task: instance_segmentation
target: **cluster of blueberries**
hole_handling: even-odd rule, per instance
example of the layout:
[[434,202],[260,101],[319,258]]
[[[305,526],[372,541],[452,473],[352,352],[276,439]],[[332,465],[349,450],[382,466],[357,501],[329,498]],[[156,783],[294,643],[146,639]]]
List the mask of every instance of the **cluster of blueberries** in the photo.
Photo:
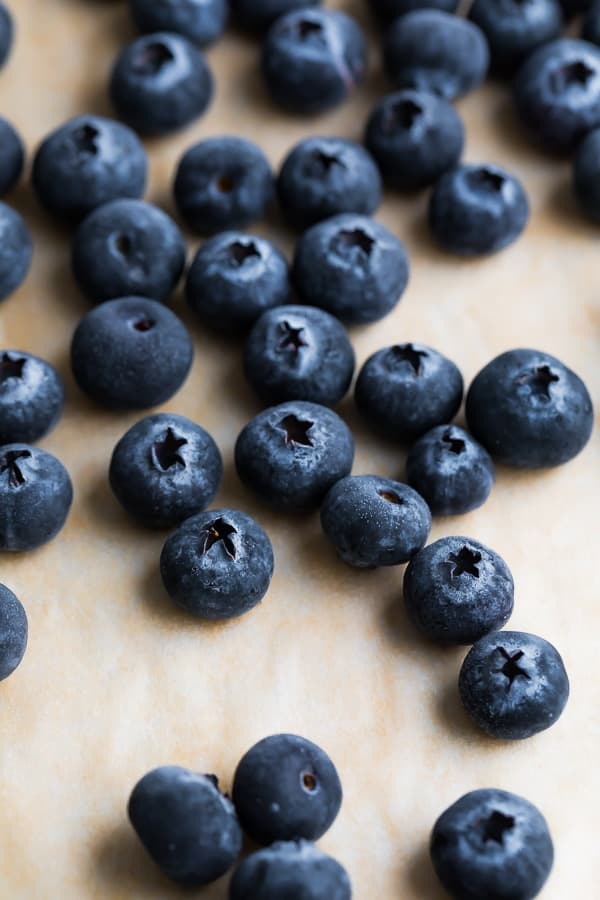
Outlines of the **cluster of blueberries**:
[[[515,240],[528,222],[528,201],[519,181],[496,165],[460,165],[465,129],[451,102],[476,87],[489,71],[513,79],[516,108],[536,139],[551,151],[575,152],[575,189],[585,213],[600,220],[600,4],[575,0],[474,0],[467,19],[456,15],[456,0],[369,0],[384,25],[383,66],[396,92],[382,99],[368,119],[364,146],[336,137],[310,137],[291,149],[276,178],[260,148],[245,139],[224,136],[200,141],[183,155],[173,183],[177,210],[190,229],[208,237],[185,275],[187,303],[204,325],[227,334],[245,334],[244,372],[263,409],[241,432],[234,448],[239,479],[269,505],[292,513],[319,509],[323,531],[343,560],[356,568],[408,564],[403,597],[412,622],[433,642],[471,646],[459,674],[459,694],[473,722],[496,739],[524,739],[554,724],[568,700],[569,683],[559,652],[539,636],[502,630],[513,610],[514,586],[509,567],[497,553],[470,537],[450,536],[426,546],[432,515],[462,514],[483,505],[494,484],[494,461],[523,469],[565,464],[583,449],[593,430],[593,404],[582,380],[554,356],[524,348],[503,353],[480,370],[466,394],[467,432],[452,423],[463,401],[464,383],[457,365],[429,346],[409,342],[380,349],[363,364],[355,384],[355,405],[369,427],[395,442],[411,444],[404,483],[373,475],[351,476],[355,445],[349,428],[331,408],[345,396],[354,378],[355,356],[345,326],[375,322],[395,308],[409,281],[409,261],[401,241],[371,217],[381,202],[382,186],[411,191],[432,186],[428,217],[434,238],[449,252],[471,256],[496,252]],[[76,327],[71,346],[71,368],[78,386],[97,403],[112,409],[149,409],[166,402],[182,387],[193,362],[193,344],[187,328],[166,305],[186,268],[186,243],[175,221],[143,197],[148,163],[139,135],[167,134],[204,113],[212,96],[212,77],[200,47],[221,36],[230,12],[240,27],[263,35],[261,73],[274,102],[299,115],[320,112],[341,102],[366,72],[366,40],[353,18],[303,0],[128,0],[141,36],[122,51],[113,68],[109,94],[122,123],[92,115],[78,116],[45,138],[33,159],[32,184],[41,204],[52,216],[77,226],[72,241],[72,274],[94,306]],[[336,770],[326,753],[300,736],[274,735],[253,747],[237,767],[231,803],[213,777],[169,766],[146,774],[130,795],[129,818],[150,854],[167,875],[184,883],[206,884],[232,867],[241,849],[241,828],[264,848],[242,861],[231,881],[231,899],[351,897],[345,869],[313,845],[337,816],[343,794]],[[117,442],[108,473],[114,495],[128,513],[151,528],[174,528],[161,553],[160,571],[168,595],[185,610],[208,620],[238,617],[258,604],[268,589],[275,564],[270,539],[258,523],[238,509],[208,509],[219,489],[223,467],[219,447],[201,426],[179,415],[158,412],[141,419]],[[27,352],[0,349],[0,551],[25,551],[41,546],[61,531],[73,500],[72,482],[60,461],[34,445],[56,425],[63,409],[64,387],[53,365]],[[480,790],[462,797],[440,817],[433,830],[430,855],[442,883],[456,898],[526,900],[538,894],[552,866],[554,848],[540,811],[523,799],[499,790]],[[26,277],[33,249],[27,226],[18,213],[0,202],[0,299],[8,297]],[[28,617],[14,593],[0,585],[0,680],[14,672],[26,650]],[[301,231],[291,268],[273,243],[240,230],[266,214],[275,196],[288,225]],[[0,195],[17,184],[25,162],[22,142],[10,124],[0,119]],[[585,9],[584,41],[560,38],[566,17]],[[12,18],[0,2],[0,65],[12,43]]]

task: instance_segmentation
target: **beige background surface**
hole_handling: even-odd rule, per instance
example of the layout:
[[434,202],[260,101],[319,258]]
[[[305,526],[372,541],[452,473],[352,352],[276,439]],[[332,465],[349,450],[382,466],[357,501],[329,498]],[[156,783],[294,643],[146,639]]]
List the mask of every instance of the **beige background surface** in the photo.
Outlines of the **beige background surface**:
[[[88,307],[69,279],[67,234],[40,213],[26,185],[11,198],[29,221],[36,241],[33,269],[24,287],[0,308],[0,347],[30,350],[55,362],[67,379],[68,401],[64,420],[43,445],[67,463],[77,494],[67,527],[55,542],[33,554],[0,559],[0,578],[20,595],[31,621],[29,650],[18,672],[0,686],[0,898],[87,898],[173,898],[184,895],[153,870],[126,823],[125,806],[131,786],[147,769],[168,762],[217,773],[228,788],[236,761],[255,740],[278,730],[294,730],[324,745],[340,768],[346,796],[342,812],[321,845],[349,867],[358,900],[442,898],[425,856],[428,833],[437,815],[466,790],[492,785],[523,793],[544,810],[555,838],[556,864],[544,900],[598,897],[598,523],[599,432],[583,455],[563,469],[533,474],[499,471],[496,489],[484,508],[466,517],[436,521],[432,537],[459,532],[484,541],[504,555],[516,578],[516,606],[511,627],[534,631],[556,643],[564,656],[572,682],[571,701],[558,725],[533,740],[512,745],[485,740],[470,726],[457,701],[456,676],[465,651],[432,649],[414,634],[401,608],[401,569],[357,573],[338,562],[320,535],[317,515],[297,520],[272,514],[240,487],[232,467],[232,446],[238,430],[258,410],[241,376],[239,345],[214,339],[191,321],[197,353],[191,378],[167,408],[197,420],[215,436],[225,456],[226,476],[217,504],[238,505],[258,517],[273,538],[277,568],[270,592],[261,607],[232,624],[205,626],[174,609],[160,586],[156,564],[164,536],[131,525],[109,493],[105,471],[114,442],[139,416],[98,411],[74,387],[67,368],[68,345],[75,323]],[[586,380],[600,409],[599,331],[600,231],[581,220],[567,192],[568,166],[542,157],[524,142],[514,124],[506,91],[489,86],[459,104],[469,132],[466,159],[501,162],[521,176],[531,196],[532,221],[522,241],[493,259],[467,264],[441,254],[431,245],[423,225],[424,199],[387,198],[379,218],[408,243],[413,277],[402,304],[389,319],[353,333],[359,361],[394,339],[428,342],[457,361],[468,381],[494,354],[524,344],[557,354]],[[0,74],[0,111],[19,125],[31,150],[46,132],[79,111],[108,112],[104,84],[118,47],[132,36],[123,2],[13,0],[19,33],[11,64]],[[303,134],[332,132],[358,139],[368,110],[384,87],[373,40],[371,79],[344,108],[312,121],[292,120],[269,106],[256,75],[256,45],[232,35],[208,52],[217,80],[216,100],[205,119],[177,137],[148,144],[153,175],[147,197],[170,208],[169,183],[177,158],[195,139],[227,131],[258,139],[275,165]],[[348,399],[341,410],[356,431],[358,450],[354,472],[403,476],[403,452],[373,440],[360,426]],[[257,228],[291,250],[291,237],[275,224]],[[226,897],[226,880],[200,894],[209,900]],[[361,2],[330,3],[366,19]]]

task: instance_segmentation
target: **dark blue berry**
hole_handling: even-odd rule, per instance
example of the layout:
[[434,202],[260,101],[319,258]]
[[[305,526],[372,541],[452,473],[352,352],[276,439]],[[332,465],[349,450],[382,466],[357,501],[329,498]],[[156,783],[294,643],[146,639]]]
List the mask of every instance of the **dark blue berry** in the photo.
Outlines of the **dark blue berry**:
[[323,0],[230,0],[232,11],[237,25],[244,30],[256,33],[266,32],[276,19],[292,11],[320,5]]
[[241,481],[274,507],[289,511],[307,511],[318,507],[329,489],[336,481],[350,473],[354,456],[354,440],[348,427],[338,415],[328,408],[314,403],[299,401],[289,401],[261,412],[240,433],[235,446],[235,464]]
[[589,133],[581,142],[574,157],[573,180],[574,189],[577,200],[581,208],[588,217],[594,221],[600,222],[600,127]]
[[55,368],[44,360],[25,352],[14,350],[0,350],[0,445],[19,442],[33,443],[45,436],[58,423],[64,404],[64,388],[62,380]]
[[0,2],[0,67],[4,65],[11,51],[14,37],[14,25],[12,15],[3,2]]
[[174,313],[158,302],[139,297],[124,297],[101,304],[86,315],[79,323],[73,337],[71,347],[71,365],[74,377],[80,388],[97,402],[112,408],[144,409],[166,402],[181,386],[189,373],[193,356],[193,346],[187,329]]
[[188,518],[167,540],[163,548],[160,561],[161,576],[166,590],[172,599],[185,610],[203,619],[230,619],[246,613],[260,602],[268,590],[274,567],[272,546],[266,533],[250,516],[233,509],[212,509]]
[[460,0],[367,0],[370,7],[384,22],[389,22],[397,17],[406,13],[425,8],[438,9],[450,13],[456,12]]
[[12,125],[5,119],[0,116],[0,196],[3,196],[15,186],[21,177],[24,165],[25,155],[24,147],[20,137]]
[[18,289],[27,276],[31,262],[33,250],[32,238],[26,223],[19,213],[11,207],[0,202],[0,234],[2,238],[0,245],[0,301],[5,300]]
[[541,468],[555,466],[568,462],[582,450],[590,438],[594,420],[592,402],[585,385],[576,374],[551,355],[531,349],[519,349],[506,352],[495,358],[480,371],[469,388],[466,403],[466,416],[470,431],[497,461],[507,465],[525,468]]
[[480,27],[486,36],[489,45],[492,69],[498,74],[510,76],[529,55],[540,46],[560,36],[563,26],[563,17],[559,0],[497,0],[475,0],[469,11],[469,18]]
[[596,45],[600,45],[600,4],[597,0],[593,0],[589,6],[583,21],[582,32],[582,37],[586,40]]
[[262,844],[299,839],[317,840],[329,829],[338,814],[342,801],[342,787],[334,764],[325,751],[307,739],[291,734],[277,734],[262,739],[247,752],[238,764],[234,777],[232,797],[242,828],[255,841]]
[[575,15],[588,11],[594,0],[560,0],[561,6],[563,9],[564,14],[568,21],[570,19]]
[[5,679],[13,673],[22,661],[26,649],[28,637],[28,619],[24,608],[15,594],[4,585],[0,583],[0,681]]
[[228,0],[158,0],[129,0],[129,9],[137,27],[142,33],[164,32],[179,33],[200,46],[211,43],[221,36],[225,29],[228,16]]
[[352,890],[347,872],[336,860],[325,854],[315,844],[305,841],[279,842],[251,854],[242,862],[233,874],[228,894],[229,900],[313,900],[351,900]]

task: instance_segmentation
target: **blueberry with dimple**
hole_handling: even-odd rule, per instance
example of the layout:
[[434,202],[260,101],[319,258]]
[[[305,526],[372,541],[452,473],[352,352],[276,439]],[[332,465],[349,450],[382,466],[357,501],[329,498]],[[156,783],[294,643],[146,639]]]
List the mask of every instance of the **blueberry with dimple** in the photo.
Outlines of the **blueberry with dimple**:
[[352,888],[347,872],[336,860],[322,852],[315,844],[307,841],[277,842],[246,857],[233,874],[229,889],[228,900],[315,900],[351,900]]
[[268,590],[274,567],[273,549],[267,534],[255,520],[240,511],[229,509],[212,509],[187,518],[167,540],[163,548],[160,560],[161,577],[168,594],[182,608],[203,619],[230,619],[246,613],[260,602]]
[[255,841],[262,844],[299,839],[318,840],[330,827],[338,814],[342,801],[342,787],[336,768],[326,752],[310,740],[293,734],[275,734],[261,740],[244,755],[236,769],[233,782],[232,797],[242,828]]
[[28,353],[15,350],[0,350],[0,445],[18,442],[33,443],[45,436],[57,423],[63,410],[64,400],[64,386],[61,378],[56,369],[47,361]]
[[581,208],[588,217],[594,221],[600,222],[600,127],[588,133],[578,146],[573,163],[573,185],[576,198]]
[[5,119],[0,116],[0,196],[4,195],[14,187],[21,177],[24,165],[25,155],[23,143],[15,128]]
[[29,271],[33,252],[33,244],[29,229],[25,221],[18,212],[11,207],[0,202],[0,301],[5,300],[18,289],[25,279]]
[[277,18],[292,11],[321,5],[322,0],[230,0],[232,11],[236,25],[247,31],[255,33],[265,33]]
[[3,2],[0,2],[0,67],[4,65],[11,51],[14,37],[14,25],[12,16],[9,10]]
[[25,653],[28,639],[28,619],[24,608],[15,594],[4,585],[0,583],[0,681],[5,679],[13,673],[21,662]]
[[600,45],[600,3],[596,0],[592,0],[585,14],[582,27],[582,38],[596,45]]
[[228,0],[158,0],[128,0],[129,10],[138,29],[145,33],[165,32],[178,33],[200,46],[211,43],[221,36],[226,27],[228,15]]
[[486,36],[490,51],[492,69],[498,74],[511,76],[522,62],[537,48],[560,36],[563,26],[563,16],[559,0],[475,0],[469,11],[469,19],[479,26]]

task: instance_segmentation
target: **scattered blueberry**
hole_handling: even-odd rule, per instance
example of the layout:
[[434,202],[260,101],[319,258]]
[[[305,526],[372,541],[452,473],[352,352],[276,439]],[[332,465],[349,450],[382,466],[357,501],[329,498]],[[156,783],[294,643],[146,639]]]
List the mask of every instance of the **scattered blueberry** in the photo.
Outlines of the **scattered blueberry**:
[[25,653],[28,639],[28,619],[24,608],[15,594],[4,585],[0,583],[0,681],[5,679],[15,671],[21,662]]
[[390,22],[397,17],[406,13],[422,9],[423,7],[442,10],[451,13],[456,12],[460,0],[367,0],[370,7],[384,22]]
[[28,273],[32,259],[33,247],[32,239],[27,225],[19,213],[10,206],[0,202],[0,301],[5,300],[18,289],[25,279]]
[[256,33],[265,33],[277,18],[294,10],[320,5],[323,0],[230,0],[233,14],[237,25],[244,30]]
[[4,65],[11,51],[14,37],[14,25],[11,13],[4,3],[0,1],[0,67]]
[[563,17],[559,0],[497,0],[475,0],[469,11],[469,18],[480,27],[486,36],[489,45],[492,69],[498,74],[511,76],[523,61],[540,46],[559,37],[563,27]]
[[44,360],[25,352],[14,350],[0,350],[0,445],[20,442],[33,443],[45,436],[58,423],[64,404],[64,388],[62,380],[55,368]]
[[573,181],[576,198],[581,208],[588,217],[594,221],[600,222],[600,127],[588,133],[578,147],[574,158]]
[[325,854],[315,844],[305,841],[277,842],[246,857],[233,874],[228,894],[229,900],[313,900],[351,900],[352,889],[347,872],[336,860]]
[[582,37],[586,40],[596,45],[600,45],[600,3],[596,0],[592,0],[585,14],[582,27]]
[[0,196],[4,196],[17,184],[23,172],[25,153],[23,143],[19,135],[10,122],[0,116]]
[[228,15],[228,0],[158,0],[128,0],[130,12],[137,27],[142,33],[167,32],[180,34],[199,46],[211,43],[221,36],[226,27]]

